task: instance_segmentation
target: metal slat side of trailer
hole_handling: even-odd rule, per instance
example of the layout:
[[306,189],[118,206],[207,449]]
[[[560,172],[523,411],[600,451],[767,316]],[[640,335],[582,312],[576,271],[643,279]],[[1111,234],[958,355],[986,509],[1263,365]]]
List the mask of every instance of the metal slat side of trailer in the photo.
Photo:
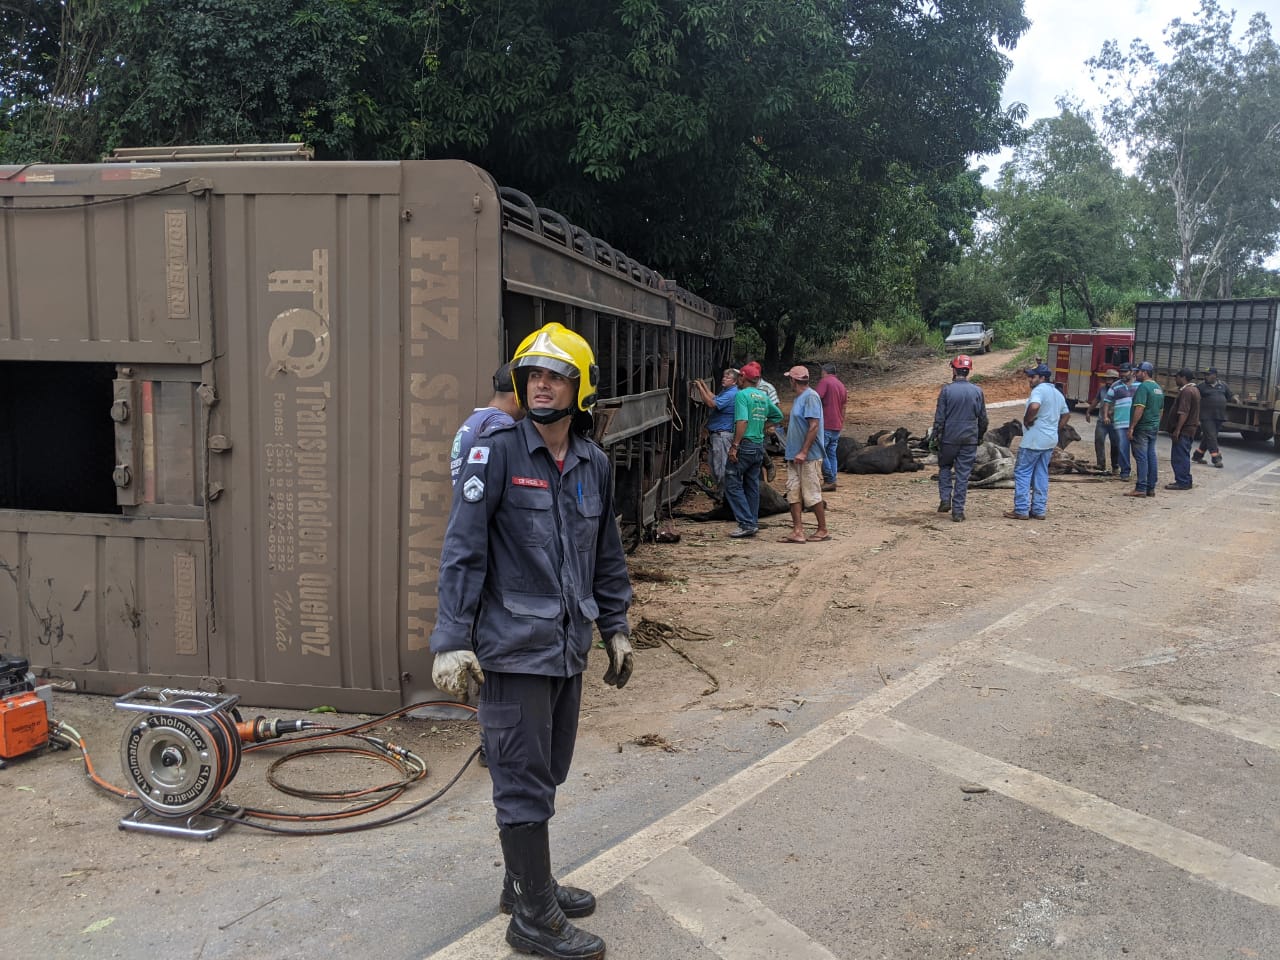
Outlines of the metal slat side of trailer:
[[710,412],[688,390],[688,379],[706,376],[728,361],[732,345],[732,317],[652,271],[516,190],[504,188],[503,276],[506,347],[509,354],[525,335],[545,322],[558,321],[578,331],[593,345],[600,372],[596,435],[614,463],[616,504],[621,519],[637,532],[654,525],[663,508],[675,500],[697,467],[697,437]]
[[[505,219],[497,185],[484,171],[459,161],[348,163],[212,160],[198,153],[178,160],[0,169],[0,647],[87,691],[115,694],[145,683],[237,692],[250,704],[377,712],[433,696],[427,638],[434,621],[436,570],[451,497],[449,453],[456,425],[489,394],[489,377],[530,323],[564,318],[634,363],[610,381],[610,403],[642,413],[642,427],[611,444],[620,470],[675,462],[660,439],[670,436],[671,374],[684,355],[696,362],[731,349],[732,320],[692,297],[687,305],[653,272],[605,253],[600,271],[578,252],[546,243],[530,246],[545,285],[521,291],[510,252],[531,239]],[[699,421],[691,409],[680,454]]]
[[1280,414],[1280,332],[1280,298],[1255,298],[1251,299],[1141,302],[1136,305],[1135,358],[1152,362],[1165,392],[1176,391],[1173,380],[1176,371],[1186,366],[1198,375],[1213,366],[1237,397],[1236,403],[1228,405],[1228,418],[1223,430],[1239,431],[1249,439],[1265,439],[1275,435]]

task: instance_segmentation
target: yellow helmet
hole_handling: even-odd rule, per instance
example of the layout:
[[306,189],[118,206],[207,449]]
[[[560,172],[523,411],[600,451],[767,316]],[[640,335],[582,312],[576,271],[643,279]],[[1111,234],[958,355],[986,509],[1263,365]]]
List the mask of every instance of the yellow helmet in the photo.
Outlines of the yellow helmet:
[[[511,366],[515,383],[517,402],[526,407],[525,392],[529,368],[536,367],[547,369],[578,381],[577,410],[589,413],[596,402],[599,374],[591,347],[582,336],[556,322],[551,322],[535,331],[523,340],[512,357]],[[567,415],[574,411],[568,410],[559,416]]]

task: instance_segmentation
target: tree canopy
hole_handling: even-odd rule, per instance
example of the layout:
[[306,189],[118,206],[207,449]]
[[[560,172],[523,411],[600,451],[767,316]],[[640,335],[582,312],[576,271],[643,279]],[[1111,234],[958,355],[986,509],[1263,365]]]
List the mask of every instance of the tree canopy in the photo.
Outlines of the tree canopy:
[[1261,12],[1252,16],[1239,43],[1233,35],[1234,12],[1225,12],[1215,0],[1202,0],[1195,20],[1174,19],[1164,33],[1171,55],[1164,62],[1145,44],[1135,41],[1126,53],[1112,40],[1090,64],[1111,98],[1103,115],[1111,134],[1137,161],[1141,178],[1168,209],[1173,235],[1177,293],[1183,297],[1231,296],[1235,277],[1275,252],[1280,241],[1280,49],[1272,37],[1269,22]]
[[325,158],[465,157],[709,298],[732,307],[778,351],[797,336],[836,333],[875,311],[913,302],[915,274],[927,256],[956,257],[979,203],[966,158],[997,149],[1014,137],[1021,114],[1000,105],[1009,48],[1027,27],[1020,0],[438,0],[89,0],[73,4],[19,0],[0,7],[0,24],[18,41],[4,55],[13,70],[0,83],[0,157],[13,161],[94,159],[117,145],[306,140]]

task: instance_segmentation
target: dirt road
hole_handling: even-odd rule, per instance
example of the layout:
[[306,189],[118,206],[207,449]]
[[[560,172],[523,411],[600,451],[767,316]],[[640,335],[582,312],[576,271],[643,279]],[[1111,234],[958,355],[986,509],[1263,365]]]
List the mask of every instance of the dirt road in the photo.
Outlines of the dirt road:
[[[911,624],[984,601],[1015,570],[1030,578],[1086,550],[1093,534],[1133,514],[1132,501],[1119,496],[1120,482],[1079,477],[1053,482],[1049,524],[1025,525],[1002,520],[1013,499],[1009,489],[971,490],[963,525],[937,513],[936,469],[882,476],[841,476],[837,491],[827,495],[831,542],[787,545],[776,541],[790,526],[782,515],[763,520],[761,536],[747,542],[728,539],[733,523],[680,523],[681,543],[642,545],[631,561],[636,593],[632,621],[666,623],[680,639],[644,655],[634,681],[639,697],[596,694],[596,729],[621,738],[641,722],[661,736],[661,717],[668,711],[764,703],[810,678],[882,665],[909,651],[885,646],[884,638]],[[938,390],[951,379],[946,360],[918,357],[888,372],[860,377],[841,372],[851,391],[845,433],[863,439],[874,431],[905,426],[922,436],[931,423]],[[1027,397],[1026,377],[999,373],[1011,353],[999,352],[973,358],[989,404]],[[993,427],[1006,419],[999,408],[990,412]]]

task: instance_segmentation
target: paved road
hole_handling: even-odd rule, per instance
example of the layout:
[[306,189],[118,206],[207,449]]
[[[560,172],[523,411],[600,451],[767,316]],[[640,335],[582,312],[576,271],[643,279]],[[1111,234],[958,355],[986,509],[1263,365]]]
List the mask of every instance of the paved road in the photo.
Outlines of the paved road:
[[[637,960],[817,960],[821,958],[1280,958],[1280,640],[1275,631],[1280,534],[1280,460],[1269,448],[1225,447],[1228,469],[1194,468],[1204,481],[1192,494],[1161,494],[1146,521],[1099,538],[1091,559],[1044,582],[1025,583],[985,606],[911,637],[924,659],[886,686],[804,691],[774,745],[759,745],[759,727],[726,715],[715,735],[720,749],[640,764],[600,753],[579,759],[598,781],[594,792],[577,783],[556,822],[558,859],[578,865],[565,880],[597,891],[601,909],[583,925],[607,939],[610,957]],[[503,921],[487,919],[497,864],[464,861],[456,844],[450,886],[414,924],[432,960],[481,960],[511,956],[502,941]],[[458,800],[459,844],[485,815]],[[1167,438],[1162,439],[1162,471],[1167,473]]]

